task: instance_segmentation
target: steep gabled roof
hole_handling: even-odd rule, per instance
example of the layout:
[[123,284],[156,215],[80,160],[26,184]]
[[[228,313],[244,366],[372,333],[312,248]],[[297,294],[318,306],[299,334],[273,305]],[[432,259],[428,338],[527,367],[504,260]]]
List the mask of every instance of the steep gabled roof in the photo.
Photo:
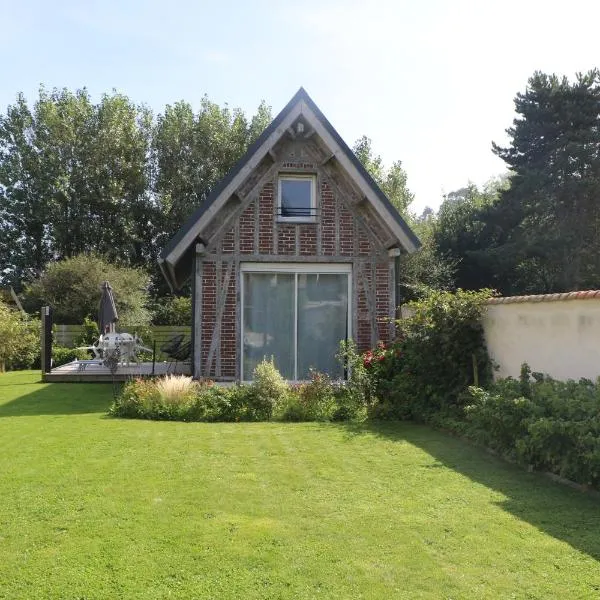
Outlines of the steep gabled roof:
[[338,133],[313,101],[302,86],[288,103],[211,193],[207,199],[200,205],[162,251],[159,260],[162,271],[172,289],[180,288],[182,281],[176,274],[178,263],[195,243],[201,232],[245,179],[256,167],[269,151],[281,138],[298,117],[302,116],[311,126],[372,205],[378,214],[384,219],[398,243],[408,252],[412,252],[420,247],[420,241]]

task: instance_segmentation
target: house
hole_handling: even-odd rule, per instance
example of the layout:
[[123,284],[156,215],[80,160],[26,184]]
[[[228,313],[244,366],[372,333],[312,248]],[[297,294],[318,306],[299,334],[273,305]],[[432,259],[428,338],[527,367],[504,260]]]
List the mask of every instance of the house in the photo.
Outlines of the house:
[[335,357],[340,340],[353,338],[362,350],[389,339],[392,330],[389,318],[395,316],[397,257],[404,252],[413,252],[420,246],[418,239],[302,87],[206,200],[185,223],[163,251],[158,262],[171,288],[176,291],[192,276],[193,312],[193,376],[227,380],[250,380],[255,366],[264,357],[272,357],[283,376],[290,380],[306,379],[311,367],[340,378],[344,372]]

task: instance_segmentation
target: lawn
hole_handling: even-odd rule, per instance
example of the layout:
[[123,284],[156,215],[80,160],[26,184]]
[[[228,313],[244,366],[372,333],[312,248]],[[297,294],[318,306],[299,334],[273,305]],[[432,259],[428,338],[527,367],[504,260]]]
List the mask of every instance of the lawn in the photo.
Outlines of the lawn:
[[193,598],[475,598],[599,598],[600,590],[600,500],[524,472],[462,442],[425,427],[408,424],[363,425],[299,424],[214,424],[153,422],[109,419],[104,415],[112,397],[112,387],[101,384],[41,384],[37,373],[0,374],[0,598],[20,599]]

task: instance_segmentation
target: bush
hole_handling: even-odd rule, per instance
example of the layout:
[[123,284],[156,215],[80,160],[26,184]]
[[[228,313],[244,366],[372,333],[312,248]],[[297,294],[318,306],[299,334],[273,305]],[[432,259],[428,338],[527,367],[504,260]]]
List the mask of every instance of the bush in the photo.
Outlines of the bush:
[[253,402],[257,410],[263,414],[266,420],[270,419],[275,409],[284,403],[288,394],[288,386],[286,382],[275,366],[274,361],[265,359],[256,366],[253,373],[253,382],[249,385],[254,396]]
[[344,367],[347,374],[347,380],[344,385],[344,390],[345,402],[360,405],[365,407],[370,404],[375,400],[375,379],[369,371],[367,362],[363,356],[359,353],[355,341],[351,340],[340,342],[339,351],[337,357]]
[[148,299],[147,289],[149,282],[149,276],[140,269],[119,266],[108,262],[98,255],[90,254],[83,254],[61,261],[48,263],[40,277],[25,287],[24,301],[29,311],[38,310],[44,304],[49,304],[54,309],[54,322],[69,324],[83,324],[85,317],[93,317],[97,315],[103,281],[108,280],[113,289],[120,325],[130,327],[149,324],[150,315],[146,307]]
[[78,360],[90,359],[87,351],[75,348],[70,348],[56,345],[52,347],[52,367],[56,367]]
[[192,306],[191,297],[187,296],[175,297],[166,298],[156,303],[153,308],[152,324],[156,325],[162,325],[189,326],[192,322]]
[[97,322],[93,319],[89,317],[85,317],[83,324],[81,327],[81,332],[80,336],[75,339],[74,342],[76,346],[85,346],[94,344],[98,340],[100,336],[99,328]]
[[364,356],[364,365],[372,380],[378,404],[372,411],[380,416],[428,421],[443,415],[460,414],[464,405],[465,393],[468,386],[473,384],[476,376],[482,385],[491,380],[491,365],[485,346],[481,316],[491,292],[487,290],[476,292],[459,290],[455,293],[435,291],[422,300],[408,304],[410,317],[397,321],[398,336],[395,342],[388,347],[381,345]]
[[278,416],[281,420],[294,422],[309,421],[332,421],[336,407],[335,389],[329,376],[315,371],[310,371],[310,382],[293,385],[289,392],[288,397]]
[[204,421],[210,422],[267,421],[273,418],[288,421],[314,421],[349,420],[363,417],[365,413],[364,406],[348,386],[335,384],[325,375],[313,372],[309,383],[290,386],[285,382],[271,361],[264,361],[255,368],[255,380],[251,385],[218,386],[209,381],[196,382],[186,376],[169,376],[152,380],[135,380],[127,383],[109,411],[112,416],[163,420]]
[[208,383],[203,384],[193,381],[191,377],[180,375],[168,375],[154,380],[148,379],[136,379],[126,383],[121,392],[111,407],[109,413],[114,416],[160,420],[176,420],[189,421],[194,413],[195,405],[199,394]]
[[40,347],[40,319],[31,319],[0,301],[0,373],[4,370],[16,370],[32,368],[39,365]]
[[600,486],[600,382],[594,383],[588,380],[560,382],[538,374],[532,382],[529,369],[524,366],[520,380],[506,379],[493,384],[488,390],[477,388],[470,388],[470,403],[465,410],[467,421],[466,433],[474,439],[525,465],[541,470],[545,470],[581,483],[596,487]]

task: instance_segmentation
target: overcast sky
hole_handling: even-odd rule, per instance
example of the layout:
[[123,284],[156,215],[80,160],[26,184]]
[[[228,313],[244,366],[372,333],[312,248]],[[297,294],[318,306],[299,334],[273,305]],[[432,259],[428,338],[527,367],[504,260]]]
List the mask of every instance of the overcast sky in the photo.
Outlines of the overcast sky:
[[213,101],[241,107],[251,115],[263,98],[278,112],[302,84],[349,145],[366,133],[387,165],[400,158],[407,172],[409,186],[417,197],[412,209],[418,213],[427,205],[437,208],[444,194],[465,185],[469,180],[479,183],[504,172],[503,162],[491,153],[491,141],[506,143],[505,132],[514,118],[513,99],[536,69],[570,76],[600,65],[598,33],[600,1],[504,0],[402,0],[305,0],[301,2],[249,1],[240,2],[89,0],[0,0],[0,111],[14,100],[18,90],[34,101],[39,86],[77,88],[86,86],[95,98],[113,88],[159,112],[167,104],[184,98],[196,107],[204,93]]

